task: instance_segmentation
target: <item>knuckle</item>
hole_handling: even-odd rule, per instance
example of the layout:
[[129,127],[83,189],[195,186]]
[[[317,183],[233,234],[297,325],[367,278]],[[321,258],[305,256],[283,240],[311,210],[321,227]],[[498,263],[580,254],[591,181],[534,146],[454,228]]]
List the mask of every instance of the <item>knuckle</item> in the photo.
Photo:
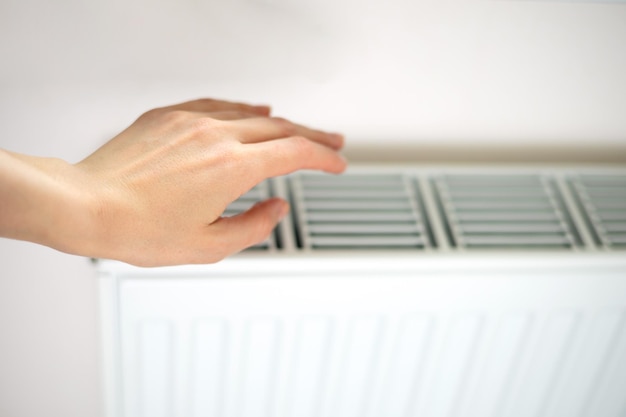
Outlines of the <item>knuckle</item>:
[[193,133],[200,134],[204,134],[210,131],[215,129],[219,129],[221,125],[219,120],[208,117],[201,117],[193,120],[190,124],[190,128]]
[[296,133],[296,126],[288,120],[280,117],[271,117],[272,120],[276,125],[279,131],[283,137],[287,137],[292,135]]
[[292,136],[291,139],[292,146],[295,148],[296,153],[302,156],[310,156],[314,150],[312,142],[303,136]]
[[[207,166],[218,167],[223,172],[228,173],[231,178],[237,178],[241,182],[245,182],[247,178],[251,176],[249,172],[253,163],[246,154],[242,145],[234,141],[225,141],[217,142],[212,143],[210,154],[206,159]],[[235,195],[233,199],[239,197]]]
[[157,119],[163,114],[164,110],[165,109],[159,108],[155,108],[145,112],[141,115],[139,116],[138,120],[143,121],[151,121]]
[[189,116],[188,113],[182,110],[171,110],[162,113],[161,117],[163,122],[167,123],[176,124],[180,123],[188,119]]
[[180,110],[174,110],[166,108],[156,108],[148,111],[143,114],[138,119],[150,123],[156,123],[165,125],[178,124],[187,119],[189,116],[187,112]]

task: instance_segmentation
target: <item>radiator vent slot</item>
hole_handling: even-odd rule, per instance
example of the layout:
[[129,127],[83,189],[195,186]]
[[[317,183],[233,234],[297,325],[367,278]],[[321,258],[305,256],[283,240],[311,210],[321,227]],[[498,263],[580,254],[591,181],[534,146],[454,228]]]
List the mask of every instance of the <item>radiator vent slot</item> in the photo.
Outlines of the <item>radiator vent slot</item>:
[[549,176],[537,175],[471,175],[445,175],[434,177],[432,181],[445,225],[453,246],[469,249],[566,249],[581,246],[582,243],[553,178]]
[[296,175],[290,178],[290,187],[296,227],[298,246],[307,249],[427,249],[433,246],[427,217],[423,211],[419,199],[419,194],[414,186],[411,178],[401,174],[346,174],[339,176],[307,173]]
[[572,188],[585,220],[592,233],[597,244],[609,249],[626,249],[626,175],[580,175],[569,178],[569,183]]
[[[256,186],[233,202],[227,207],[222,216],[229,217],[239,214],[249,209],[256,203],[267,199],[272,196],[271,186],[269,181],[264,181]],[[275,249],[279,246],[276,231],[270,235],[270,237],[262,242],[247,249],[248,250],[266,250]]]

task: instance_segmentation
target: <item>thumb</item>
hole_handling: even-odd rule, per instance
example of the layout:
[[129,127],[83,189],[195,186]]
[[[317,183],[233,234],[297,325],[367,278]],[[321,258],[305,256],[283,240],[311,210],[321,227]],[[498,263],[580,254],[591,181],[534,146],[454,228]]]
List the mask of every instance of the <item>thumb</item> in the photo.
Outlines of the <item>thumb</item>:
[[212,225],[214,236],[219,242],[222,242],[224,251],[230,254],[237,252],[245,248],[261,242],[267,238],[276,226],[289,212],[289,206],[287,202],[279,198],[272,198],[256,204],[246,211],[233,217],[224,217],[220,219]]

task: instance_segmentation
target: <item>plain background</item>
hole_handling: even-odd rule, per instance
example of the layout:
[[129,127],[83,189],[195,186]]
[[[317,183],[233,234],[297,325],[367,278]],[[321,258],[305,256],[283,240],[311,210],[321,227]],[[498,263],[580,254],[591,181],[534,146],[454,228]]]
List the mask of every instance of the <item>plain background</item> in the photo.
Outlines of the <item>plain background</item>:
[[[486,146],[526,145],[540,150],[546,145],[568,148],[581,145],[597,147],[623,146],[626,141],[626,2],[560,2],[485,0],[304,1],[298,0],[186,0],[114,0],[105,2],[22,0],[1,0],[0,11],[0,148],[78,161],[152,107],[204,96],[273,104],[276,113],[306,124],[346,133],[352,146],[367,144],[374,146],[446,144],[458,149]],[[96,277],[91,261],[27,243],[0,239],[0,416],[98,417],[101,413]]]

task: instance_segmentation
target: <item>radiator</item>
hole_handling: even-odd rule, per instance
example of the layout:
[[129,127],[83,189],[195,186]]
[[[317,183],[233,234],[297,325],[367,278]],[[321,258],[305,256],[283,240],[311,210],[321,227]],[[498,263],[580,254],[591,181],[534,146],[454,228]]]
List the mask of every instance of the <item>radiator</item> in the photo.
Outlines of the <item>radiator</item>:
[[267,241],[215,265],[142,269],[111,261],[99,261],[106,417],[409,417],[484,417],[626,417],[626,169],[591,167],[382,167],[354,167],[341,177],[305,172],[263,182],[230,206],[225,215],[232,215],[271,195],[290,200],[292,211]]

